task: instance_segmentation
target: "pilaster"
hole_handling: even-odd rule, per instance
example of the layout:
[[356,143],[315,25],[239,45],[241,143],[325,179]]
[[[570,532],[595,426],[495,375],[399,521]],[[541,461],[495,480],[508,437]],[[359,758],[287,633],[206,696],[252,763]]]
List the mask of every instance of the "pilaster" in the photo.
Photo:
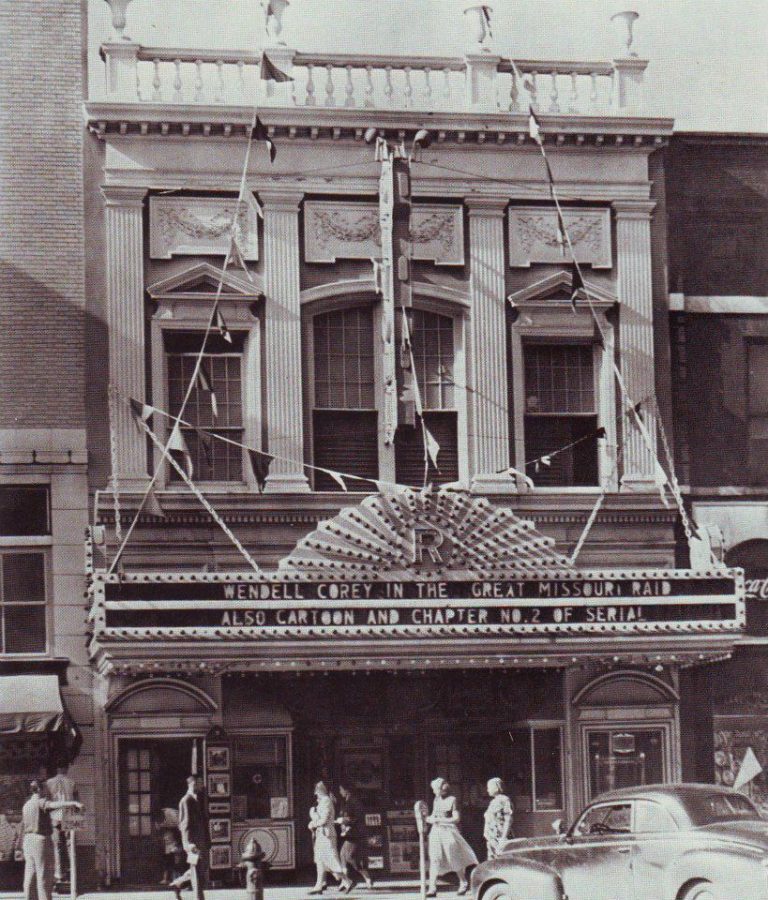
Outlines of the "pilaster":
[[618,279],[617,290],[620,305],[619,338],[622,376],[629,396],[634,403],[641,402],[648,441],[640,431],[632,416],[622,416],[623,438],[623,468],[622,489],[655,491],[656,431],[656,410],[652,399],[655,395],[655,381],[651,245],[650,222],[655,203],[650,201],[621,201],[612,203],[616,218],[616,235]]
[[266,485],[266,492],[307,492],[309,487],[302,463],[304,451],[302,413],[302,364],[300,290],[299,206],[303,195],[299,192],[279,191],[260,191],[264,215],[264,277],[266,301],[265,355],[267,360],[267,383],[266,387],[268,452],[276,457],[272,463]]
[[473,490],[492,492],[515,492],[515,481],[504,475],[495,474],[509,466],[509,440],[506,338],[504,216],[508,197],[467,197],[469,216],[470,293],[472,325],[471,358],[472,384],[470,430],[474,459]]
[[109,329],[109,378],[111,386],[120,394],[112,413],[116,440],[117,474],[123,487],[138,487],[147,481],[146,443],[133,420],[127,401],[131,397],[143,402],[145,398],[145,358],[143,250],[143,206],[146,189],[108,186],[102,188],[105,204],[108,321]]

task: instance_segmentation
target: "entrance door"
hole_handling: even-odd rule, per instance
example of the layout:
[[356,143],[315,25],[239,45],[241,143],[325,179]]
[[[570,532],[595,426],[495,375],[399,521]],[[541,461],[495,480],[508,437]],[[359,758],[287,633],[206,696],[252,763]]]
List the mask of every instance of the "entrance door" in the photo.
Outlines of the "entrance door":
[[120,779],[119,808],[121,843],[121,874],[123,883],[135,885],[157,884],[162,874],[160,835],[155,826],[164,807],[175,809],[186,788],[185,780],[191,763],[192,740],[163,740],[120,741]]
[[666,780],[665,763],[666,752],[665,743],[665,730],[661,728],[619,728],[587,730],[589,785],[589,799],[607,791],[649,784],[659,783]]

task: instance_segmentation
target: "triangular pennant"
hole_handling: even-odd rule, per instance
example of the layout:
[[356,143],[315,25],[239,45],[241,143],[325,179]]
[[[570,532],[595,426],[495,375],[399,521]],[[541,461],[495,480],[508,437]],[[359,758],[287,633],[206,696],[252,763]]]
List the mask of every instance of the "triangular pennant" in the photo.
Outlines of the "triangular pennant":
[[440,445],[426,426],[422,423],[425,442],[427,453],[435,469],[439,472],[438,459],[438,455],[440,451]]
[[513,467],[509,467],[501,472],[513,477],[518,477],[522,478],[529,489],[533,490],[535,487],[533,480],[528,475]]
[[166,515],[152,486],[150,484],[144,503],[144,512],[159,518],[165,519]]
[[543,455],[538,461],[542,466],[546,467],[550,467],[552,463],[551,456],[549,455]]
[[348,492],[348,489],[344,480],[339,473],[333,470],[327,469],[323,469],[323,471],[334,479],[344,492]]
[[255,450],[251,448],[247,448],[252,469],[260,492],[263,492],[265,488],[270,465],[274,457],[264,452]]
[[145,423],[150,419],[156,410],[155,408],[147,404],[141,402],[133,398],[129,398],[129,404],[132,412],[136,418]]
[[194,470],[191,455],[184,436],[177,421],[174,425],[169,438],[167,447],[169,453],[179,453],[183,459],[185,468],[190,479],[193,477]]
[[275,66],[269,58],[266,53],[262,53],[260,69],[260,76],[261,80],[279,82],[287,82],[295,80],[292,77]]
[[580,268],[575,261],[572,263],[571,280],[571,289],[570,300],[573,311],[576,312],[576,302],[579,291],[584,289],[584,284]]
[[541,130],[541,124],[534,110],[532,104],[529,108],[529,120],[528,124],[529,136],[541,147],[543,143],[543,140]]
[[270,136],[267,128],[257,116],[252,132],[252,139],[259,141],[264,142],[267,148],[269,154],[270,162],[273,164],[276,156],[276,147],[273,140]]
[[738,791],[761,773],[763,772],[763,768],[750,745],[746,751],[734,783],[733,788]]
[[253,276],[247,266],[235,234],[233,234],[230,240],[230,247],[225,262],[225,269],[234,266],[242,270],[250,281],[253,282]]
[[669,483],[666,473],[658,460],[655,460],[654,467],[654,481],[659,491],[662,502],[665,507],[669,508],[670,504],[666,494],[666,489]]
[[215,326],[219,332],[222,339],[231,344],[233,343],[232,336],[221,313],[219,304],[217,300],[215,308],[213,320]]
[[209,468],[213,469],[213,438],[211,434],[200,429],[196,429],[196,434],[200,445],[206,458],[207,463]]
[[489,7],[484,4],[481,8],[483,17],[489,38],[493,38],[491,23],[491,13]]
[[599,440],[607,438],[607,433],[605,427],[600,426],[596,429],[594,437]]
[[209,393],[211,402],[212,412],[214,419],[218,418],[218,404],[216,395],[213,387],[212,380],[205,361],[201,360],[199,365],[197,382],[200,389]]

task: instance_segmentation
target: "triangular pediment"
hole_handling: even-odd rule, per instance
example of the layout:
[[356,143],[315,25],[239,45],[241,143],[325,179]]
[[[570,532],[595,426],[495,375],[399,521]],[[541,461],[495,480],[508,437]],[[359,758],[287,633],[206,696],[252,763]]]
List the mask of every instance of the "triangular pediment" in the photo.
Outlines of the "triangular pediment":
[[554,539],[539,533],[532,522],[518,517],[509,508],[493,506],[488,500],[461,491],[445,490],[420,491],[408,489],[398,493],[384,493],[366,498],[360,505],[343,509],[335,517],[320,524],[317,529],[300,541],[292,552],[280,562],[279,577],[288,579],[335,580],[379,580],[427,577],[454,578],[504,578],[523,575],[573,571],[570,562],[555,550]]
[[[507,296],[514,307],[549,301],[556,302],[560,301],[570,303],[572,279],[572,273],[568,270],[560,270]],[[617,296],[611,291],[584,278],[585,288],[590,297],[597,306],[612,305],[617,302]]]
[[195,296],[208,296],[216,294],[220,279],[222,284],[221,293],[226,296],[238,296],[251,299],[263,295],[262,279],[254,274],[252,282],[245,274],[238,274],[236,270],[229,269],[224,271],[207,262],[200,262],[168,277],[158,281],[147,287],[147,291],[153,299],[168,299]]

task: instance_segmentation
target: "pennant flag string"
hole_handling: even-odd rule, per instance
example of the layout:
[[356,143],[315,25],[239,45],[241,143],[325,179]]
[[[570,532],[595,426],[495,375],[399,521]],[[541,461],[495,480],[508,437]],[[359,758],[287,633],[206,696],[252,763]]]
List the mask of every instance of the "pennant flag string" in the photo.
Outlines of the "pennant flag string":
[[571,555],[570,560],[571,564],[575,566],[576,561],[591,530],[602,506],[608,491],[613,482],[614,477],[617,471],[619,461],[620,451],[617,451],[613,466],[609,476],[605,479],[600,492]]
[[260,493],[264,491],[269,471],[270,464],[274,460],[274,456],[262,451],[256,450],[252,448],[246,448],[247,450],[253,473]]
[[[247,189],[247,178],[258,108],[254,106],[252,114],[251,128],[249,129],[241,176],[239,194],[230,229],[230,244],[220,271],[214,301],[204,332],[200,350],[196,357],[194,369],[176,416],[160,458],[128,530],[120,543],[109,569],[108,575],[114,571],[136,526],[140,515],[163,467],[166,457],[176,466],[176,462],[170,454],[172,441],[183,443],[178,429],[193,390],[197,383],[207,341],[215,324],[223,339],[232,344],[232,338],[225,324],[219,308],[225,273],[231,257],[240,204],[245,201]],[[192,460],[187,449],[178,448],[188,463],[191,475]],[[149,433],[150,430],[141,416],[139,420]],[[152,441],[157,440],[152,432]]]
[[214,419],[218,419],[218,403],[216,395],[208,368],[204,361],[202,361],[198,375],[198,384],[201,389],[210,394],[210,398],[212,413]]
[[[173,467],[214,520],[222,529],[248,563],[256,572],[260,572],[260,568],[248,551],[229,528],[218,513],[194,483],[174,457],[169,455],[168,459]],[[156,447],[164,453],[165,449],[161,442],[147,425],[143,423],[146,432]]]

